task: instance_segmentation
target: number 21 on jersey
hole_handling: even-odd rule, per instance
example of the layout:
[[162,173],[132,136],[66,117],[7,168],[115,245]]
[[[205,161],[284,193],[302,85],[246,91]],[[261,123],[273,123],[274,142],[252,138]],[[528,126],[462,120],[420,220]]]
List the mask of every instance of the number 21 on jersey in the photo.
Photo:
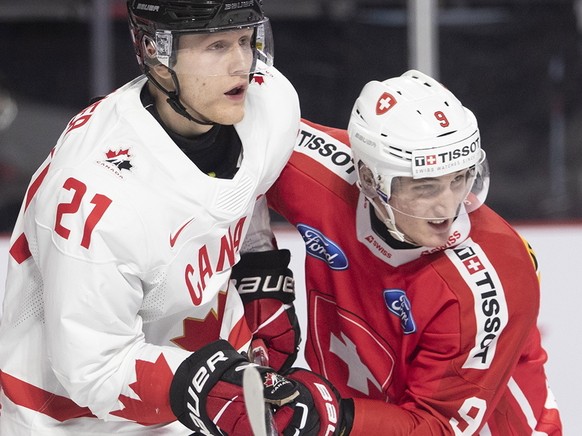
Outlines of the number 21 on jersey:
[[57,207],[55,223],[55,232],[65,239],[69,239],[71,231],[62,224],[63,216],[67,214],[74,214],[79,211],[83,201],[89,201],[93,205],[91,211],[85,221],[83,228],[83,233],[80,242],[81,247],[88,249],[90,245],[92,232],[113,200],[101,194],[96,194],[89,200],[85,199],[87,188],[83,182],[71,177],[66,180],[63,185],[63,189],[73,192],[73,198],[68,202],[60,203]]

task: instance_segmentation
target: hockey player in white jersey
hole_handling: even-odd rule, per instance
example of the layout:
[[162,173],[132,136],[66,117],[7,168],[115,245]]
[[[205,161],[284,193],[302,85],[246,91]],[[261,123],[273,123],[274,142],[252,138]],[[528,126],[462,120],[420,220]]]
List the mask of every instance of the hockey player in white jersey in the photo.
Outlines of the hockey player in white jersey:
[[[0,333],[0,435],[169,435],[222,432],[250,434],[241,397],[242,372],[235,369],[248,365],[244,352],[251,342],[251,333],[244,319],[241,300],[229,281],[231,267],[237,262],[256,199],[265,193],[276,179],[292,151],[299,124],[299,102],[294,88],[272,65],[272,43],[268,19],[263,14],[261,1],[129,0],[128,7],[130,27],[137,56],[144,75],[90,105],[71,120],[46,160],[31,179],[10,243],[9,267]],[[293,394],[296,385],[281,377],[271,377]]]

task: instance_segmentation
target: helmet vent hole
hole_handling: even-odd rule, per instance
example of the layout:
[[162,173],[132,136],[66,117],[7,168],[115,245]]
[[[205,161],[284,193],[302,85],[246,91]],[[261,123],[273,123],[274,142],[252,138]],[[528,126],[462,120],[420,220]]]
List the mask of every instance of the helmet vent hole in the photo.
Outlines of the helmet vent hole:
[[388,146],[384,148],[384,149],[386,153],[395,157],[399,159],[403,159],[408,161],[412,161],[412,153],[409,151],[404,150],[404,149],[393,146]]
[[437,136],[438,137],[443,137],[457,132],[456,130],[454,131],[447,132]]

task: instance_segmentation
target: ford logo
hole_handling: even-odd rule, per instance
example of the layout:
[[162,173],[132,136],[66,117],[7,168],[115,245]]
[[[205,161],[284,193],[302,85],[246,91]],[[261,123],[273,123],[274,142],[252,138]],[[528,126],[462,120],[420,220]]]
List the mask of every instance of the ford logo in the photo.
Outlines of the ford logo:
[[399,318],[404,334],[410,334],[416,332],[416,326],[412,314],[411,306],[406,294],[403,290],[395,289],[386,289],[384,292],[384,299],[388,310]]
[[346,256],[336,243],[330,240],[319,231],[309,226],[302,224],[298,224],[297,228],[304,240],[307,254],[323,261],[327,263],[330,268],[334,270],[343,270],[348,268],[348,261]]

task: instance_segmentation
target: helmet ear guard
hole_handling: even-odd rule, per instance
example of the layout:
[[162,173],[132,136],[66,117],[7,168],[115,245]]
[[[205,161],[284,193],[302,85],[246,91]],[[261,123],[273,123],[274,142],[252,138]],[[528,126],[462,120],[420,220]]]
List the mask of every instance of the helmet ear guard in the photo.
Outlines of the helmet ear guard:
[[144,67],[150,68],[154,68],[160,65],[162,65],[169,68],[168,62],[161,62],[159,59],[163,57],[159,55],[160,51],[158,41],[157,43],[157,38],[153,38],[149,35],[143,35],[143,36],[140,42],[140,52],[142,53],[141,57],[143,61]]
[[371,199],[377,196],[377,185],[374,179],[374,175],[370,168],[366,166],[366,165],[363,161],[359,160],[357,163],[358,181],[358,185],[359,189],[363,192],[365,196]]

